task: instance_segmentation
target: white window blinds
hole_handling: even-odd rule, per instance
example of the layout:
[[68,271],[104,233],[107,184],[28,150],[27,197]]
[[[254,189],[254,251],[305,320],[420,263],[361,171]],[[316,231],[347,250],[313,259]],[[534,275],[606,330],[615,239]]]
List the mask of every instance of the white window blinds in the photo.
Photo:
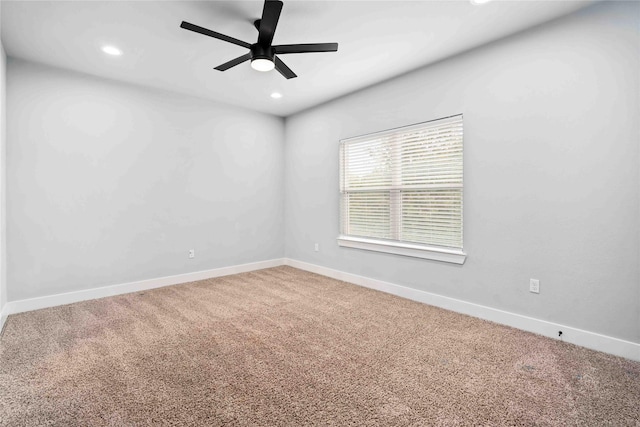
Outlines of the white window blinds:
[[447,118],[340,141],[341,235],[361,237],[435,246],[462,250],[463,244],[463,127],[462,114]]

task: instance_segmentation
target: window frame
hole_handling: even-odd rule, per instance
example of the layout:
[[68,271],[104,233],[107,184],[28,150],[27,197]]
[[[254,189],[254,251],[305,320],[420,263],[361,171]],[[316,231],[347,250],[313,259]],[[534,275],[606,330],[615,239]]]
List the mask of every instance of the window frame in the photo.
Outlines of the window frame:
[[[337,242],[340,247],[352,248],[431,260],[463,265],[467,255],[464,249],[463,231],[464,227],[464,216],[463,211],[460,221],[462,248],[455,248],[417,243],[398,240],[340,234],[337,238]],[[409,132],[414,128],[443,120],[451,120],[457,118],[463,120],[463,114],[454,115],[424,122],[340,140],[339,148],[340,170],[340,209],[342,210],[343,185],[342,181],[344,172],[342,162],[343,146],[350,141],[371,137],[372,139],[381,135],[387,134],[392,144],[397,143],[397,139],[402,139],[402,134]],[[393,209],[401,209],[401,203],[390,203],[390,227],[397,228],[402,219],[402,213],[397,212],[391,213]],[[399,176],[401,169],[397,167],[392,175],[393,189],[389,189],[389,198],[399,197],[402,190],[397,190]],[[461,210],[464,210],[464,179],[461,186]],[[343,219],[343,213],[341,210],[339,222],[341,232],[344,228]],[[463,165],[461,173],[465,171]],[[396,149],[395,154],[401,151]],[[464,157],[464,148],[461,153]],[[396,229],[395,236],[399,235]]]

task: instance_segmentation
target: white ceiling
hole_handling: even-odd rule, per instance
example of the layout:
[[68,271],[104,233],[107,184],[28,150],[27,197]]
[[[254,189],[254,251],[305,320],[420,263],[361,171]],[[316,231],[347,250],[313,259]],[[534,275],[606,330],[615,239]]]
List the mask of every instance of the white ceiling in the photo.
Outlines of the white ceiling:
[[[300,77],[286,81],[277,71],[263,73],[252,70],[248,62],[222,73],[212,68],[249,51],[244,48],[179,28],[182,20],[252,43],[258,38],[252,23],[261,16],[263,1],[12,1],[2,0],[2,40],[8,55],[117,80],[198,96],[281,116],[286,116],[310,107],[569,13],[588,5],[593,1],[499,1],[479,6],[466,1],[315,1],[285,0],[273,44],[339,42],[339,52],[284,55],[280,58]],[[103,44],[114,44],[125,52],[121,57],[109,57],[100,50]],[[269,96],[274,90],[283,93],[283,99],[275,100]]]

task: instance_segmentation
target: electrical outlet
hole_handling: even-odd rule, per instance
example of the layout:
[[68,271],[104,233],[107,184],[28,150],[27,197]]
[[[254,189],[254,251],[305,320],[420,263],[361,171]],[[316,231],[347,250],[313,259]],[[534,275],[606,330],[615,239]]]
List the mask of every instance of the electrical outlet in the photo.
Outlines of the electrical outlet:
[[530,279],[530,292],[535,293],[539,293],[539,280],[537,279]]
[[190,249],[189,252],[189,256],[188,254],[189,259],[193,259],[195,256],[195,251],[194,249]]
[[318,252],[319,252],[319,244],[317,243],[315,243],[314,248],[315,251]]

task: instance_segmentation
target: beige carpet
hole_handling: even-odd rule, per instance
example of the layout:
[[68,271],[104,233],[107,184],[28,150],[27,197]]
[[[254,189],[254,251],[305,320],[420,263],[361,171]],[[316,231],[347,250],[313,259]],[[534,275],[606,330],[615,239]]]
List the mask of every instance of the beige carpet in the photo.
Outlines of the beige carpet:
[[280,267],[10,316],[0,344],[0,425],[5,426],[327,426],[533,425],[640,426],[640,363],[593,351],[287,267]]

